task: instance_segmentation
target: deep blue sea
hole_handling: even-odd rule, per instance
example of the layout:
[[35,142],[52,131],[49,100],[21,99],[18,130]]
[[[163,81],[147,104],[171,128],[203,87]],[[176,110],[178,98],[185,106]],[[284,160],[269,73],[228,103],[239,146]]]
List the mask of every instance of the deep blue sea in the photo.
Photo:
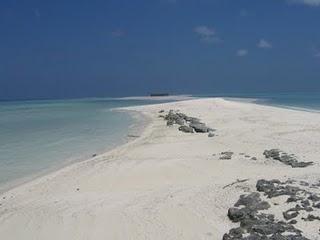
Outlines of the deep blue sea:
[[[133,122],[131,115],[123,112],[111,111],[112,108],[146,104],[161,103],[158,101],[111,99],[82,99],[78,100],[23,101],[9,102],[0,102],[0,191],[18,180],[27,180],[32,176],[36,176],[74,161],[86,159],[97,153],[105,152],[126,141],[129,129]],[[253,98],[256,103],[309,110],[320,111],[320,93],[294,93],[266,94],[223,94],[211,94],[206,96],[218,96],[238,98]]]

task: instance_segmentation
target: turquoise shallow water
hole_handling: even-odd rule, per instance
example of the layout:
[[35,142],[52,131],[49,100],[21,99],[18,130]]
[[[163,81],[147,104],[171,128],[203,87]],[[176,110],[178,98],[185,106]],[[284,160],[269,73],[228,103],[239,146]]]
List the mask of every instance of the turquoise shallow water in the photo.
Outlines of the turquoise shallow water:
[[15,102],[0,102],[0,187],[18,179],[27,178],[35,175],[40,174],[49,169],[64,165],[76,160],[88,158],[94,154],[108,150],[126,141],[129,128],[133,122],[132,117],[127,113],[111,111],[111,108],[156,103],[153,101],[94,99],[82,100],[35,101]]

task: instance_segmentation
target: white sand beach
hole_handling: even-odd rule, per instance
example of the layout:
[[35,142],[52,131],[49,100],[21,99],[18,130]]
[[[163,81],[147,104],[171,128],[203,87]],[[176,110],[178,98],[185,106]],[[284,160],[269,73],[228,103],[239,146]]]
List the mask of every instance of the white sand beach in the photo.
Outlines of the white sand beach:
[[[315,113],[260,105],[217,98],[208,98],[153,105],[127,108],[127,110],[140,112],[150,120],[141,135],[128,143],[102,155],[67,167],[14,188],[0,196],[0,239],[11,240],[58,240],[89,240],[160,239],[219,239],[232,228],[240,225],[230,221],[227,215],[228,210],[238,200],[240,195],[254,191],[258,179],[277,179],[284,181],[290,178],[298,181],[302,180],[310,183],[320,183],[320,113]],[[170,109],[177,110],[190,116],[198,118],[208,126],[216,129],[214,137],[208,137],[206,133],[185,133],[178,131],[178,125],[167,127],[164,119],[157,116],[162,109],[167,113]],[[289,153],[295,154],[300,161],[313,161],[314,165],[303,168],[293,168],[278,161],[263,157],[263,150],[277,148]],[[305,222],[300,218],[307,212],[301,212],[295,227],[303,231],[304,236],[313,239],[319,239],[319,220]],[[273,204],[270,211],[281,220],[285,197],[281,196],[270,200]],[[220,160],[221,152],[232,151],[233,155],[231,160]],[[225,187],[238,179],[246,181]],[[315,208],[312,214],[320,216],[320,209]],[[320,188],[314,187],[315,193],[319,193]]]

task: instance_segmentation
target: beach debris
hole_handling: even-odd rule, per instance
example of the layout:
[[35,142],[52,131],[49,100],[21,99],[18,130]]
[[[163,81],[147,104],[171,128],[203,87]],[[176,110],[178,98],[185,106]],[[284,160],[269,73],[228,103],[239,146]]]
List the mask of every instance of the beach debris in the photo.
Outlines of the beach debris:
[[313,162],[299,162],[295,155],[291,154],[287,154],[287,153],[282,151],[278,149],[273,149],[269,150],[265,150],[263,154],[266,158],[271,158],[274,160],[280,161],[281,162],[287,165],[289,165],[293,168],[301,168],[309,166],[313,164]]
[[220,154],[220,158],[218,159],[223,160],[231,160],[232,156],[234,153],[230,151],[225,151],[227,152],[221,152]]
[[172,126],[175,124],[180,125],[179,130],[183,132],[190,133],[191,133],[190,128],[192,128],[193,129],[192,134],[193,132],[200,133],[210,133],[216,130],[206,126],[206,124],[201,122],[198,118],[190,117],[185,114],[176,111],[170,110],[167,115],[164,116],[164,118],[167,122],[167,126]]
[[[228,211],[228,216],[231,221],[237,223],[241,224],[237,227],[233,228],[223,236],[223,240],[237,240],[262,239],[285,240],[307,240],[302,231],[298,229],[294,226],[297,222],[301,211],[308,212],[313,211],[311,204],[312,201],[318,202],[320,197],[318,194],[310,191],[312,188],[305,184],[290,180],[283,182],[277,179],[271,180],[259,179],[256,185],[257,192],[252,192],[246,195],[241,195],[238,201]],[[276,217],[272,214],[267,213],[271,207],[271,204],[266,200],[280,196],[288,196],[287,201],[275,204],[285,207],[288,202],[297,202],[296,206],[283,212],[283,220],[274,218]],[[300,220],[307,221],[320,221],[320,217],[309,213],[308,216],[300,218]],[[265,201],[262,199],[267,197]]]
[[241,180],[237,179],[236,181],[231,183],[224,186],[223,189],[227,188],[228,187],[232,186],[236,184],[245,182],[249,180],[250,179],[243,179]]

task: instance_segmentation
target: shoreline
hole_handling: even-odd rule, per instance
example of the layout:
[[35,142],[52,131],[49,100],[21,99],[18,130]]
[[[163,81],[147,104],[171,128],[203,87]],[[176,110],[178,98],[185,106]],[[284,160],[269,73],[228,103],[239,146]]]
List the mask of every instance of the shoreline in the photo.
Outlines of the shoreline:
[[[62,163],[57,166],[53,166],[47,169],[42,170],[41,172],[37,173],[7,182],[0,185],[0,197],[7,192],[16,188],[34,181],[40,178],[46,177],[46,176],[70,166],[79,163],[92,160],[102,155],[106,155],[109,152],[126,145],[136,139],[128,135],[136,135],[142,133],[146,127],[150,124],[150,120],[141,113],[134,111],[124,111],[120,109],[119,110],[115,108],[110,111],[121,111],[129,114],[132,119],[132,123],[129,126],[127,135],[118,143],[113,147],[109,149],[102,150],[98,152],[93,152],[91,157],[86,155],[79,158],[72,159],[70,160],[66,159],[65,163]],[[94,158],[93,155],[97,155]]]
[[[320,179],[319,172],[319,161],[316,157],[320,152],[317,148],[320,131],[318,124],[320,117],[317,113],[257,104],[232,101],[219,98],[201,98],[186,101],[120,108],[115,110],[137,112],[149,121],[139,136],[132,140],[94,158],[75,163],[12,189],[0,195],[0,234],[8,239],[19,234],[33,238],[40,238],[48,235],[50,240],[60,235],[62,239],[125,239],[129,237],[140,240],[142,236],[149,239],[186,239],[203,238],[220,239],[234,224],[227,219],[227,211],[244,192],[253,191],[257,180],[262,178],[286,180],[290,178],[312,182]],[[215,137],[209,139],[207,134],[186,134],[178,131],[176,126],[168,127],[163,119],[158,117],[159,113],[163,108],[167,114],[170,109],[179,110],[189,116],[198,118],[209,126],[217,129]],[[314,165],[303,169],[295,169],[278,162],[266,159],[262,156],[263,150],[278,147],[287,152],[296,154],[301,161],[314,161]],[[220,160],[220,154],[226,151],[233,151],[232,159],[224,161]],[[13,231],[15,225],[28,223],[28,230]],[[246,182],[225,187],[235,181],[249,178]],[[299,222],[298,226],[305,230],[309,228]],[[242,153],[258,159],[246,158]],[[55,231],[59,235],[50,237]],[[66,223],[71,229],[64,229]],[[109,225],[108,232],[104,229]]]
[[[34,175],[21,178],[11,181],[0,186],[0,197],[6,193],[14,189],[26,184],[31,183],[36,180],[47,176],[64,169],[83,162],[93,161],[97,158],[111,154],[111,152],[115,151],[118,149],[125,148],[127,144],[137,140],[141,137],[146,130],[148,126],[152,124],[152,119],[140,110],[134,110],[137,108],[142,108],[150,106],[166,104],[166,103],[156,103],[158,99],[154,99],[156,104],[135,106],[123,107],[111,109],[113,111],[124,112],[132,116],[132,122],[128,129],[128,133],[120,143],[110,149],[97,152],[95,157],[91,156],[91,157],[86,156],[68,161],[64,164],[57,166],[44,170],[39,174]],[[317,115],[320,111],[306,108],[294,107],[282,105],[269,104],[263,103],[258,103],[259,99],[255,98],[221,97],[208,97],[202,98],[190,97],[190,95],[183,95],[182,98],[179,96],[173,96],[172,100],[177,100],[169,103],[175,103],[179,101],[185,102],[187,101],[211,99],[221,99],[232,102],[248,104],[254,104],[258,106],[262,106],[280,109],[290,110],[300,112],[316,113]],[[143,100],[148,99],[151,97],[122,97],[123,100],[130,99],[134,99]],[[138,122],[142,121],[142,123]]]

